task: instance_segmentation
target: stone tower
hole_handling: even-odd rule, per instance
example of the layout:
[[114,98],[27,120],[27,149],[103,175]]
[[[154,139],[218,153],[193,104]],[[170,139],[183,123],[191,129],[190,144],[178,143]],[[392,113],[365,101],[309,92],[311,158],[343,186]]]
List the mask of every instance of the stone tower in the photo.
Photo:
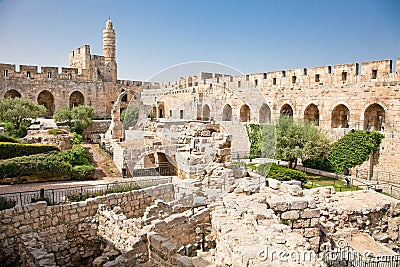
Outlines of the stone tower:
[[106,69],[107,75],[104,76],[110,77],[112,81],[116,81],[117,79],[117,73],[116,52],[116,36],[115,32],[113,28],[113,24],[109,18],[106,23],[106,27],[103,31],[103,52],[105,60]]

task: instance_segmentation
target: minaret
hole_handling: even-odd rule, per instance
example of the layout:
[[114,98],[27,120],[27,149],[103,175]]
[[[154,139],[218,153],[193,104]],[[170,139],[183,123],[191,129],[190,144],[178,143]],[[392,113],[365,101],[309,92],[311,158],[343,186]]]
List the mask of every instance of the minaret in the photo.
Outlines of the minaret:
[[115,44],[116,36],[115,32],[113,28],[113,24],[109,18],[106,23],[106,27],[103,31],[103,52],[108,76],[114,81],[118,80],[117,79],[117,74],[116,53],[116,46]]

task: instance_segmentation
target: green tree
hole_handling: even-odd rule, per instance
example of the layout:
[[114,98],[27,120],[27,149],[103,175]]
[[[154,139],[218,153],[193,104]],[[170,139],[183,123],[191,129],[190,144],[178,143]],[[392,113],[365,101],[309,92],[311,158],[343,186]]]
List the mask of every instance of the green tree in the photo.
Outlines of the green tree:
[[60,109],[55,111],[53,118],[56,122],[63,122],[70,127],[71,131],[80,134],[88,127],[92,125],[93,118],[95,113],[93,107],[89,106],[79,105],[81,106],[74,107],[71,111],[68,107],[64,107]]
[[23,98],[5,98],[0,100],[0,121],[5,122],[5,130],[6,134],[16,137],[22,137],[26,135],[28,129],[31,124],[31,121],[46,114],[46,108],[43,106],[33,102],[31,100]]
[[275,157],[289,162],[289,167],[294,169],[297,165],[297,160],[299,159],[303,160],[319,158],[326,158],[330,151],[331,143],[310,121],[294,121],[293,117],[284,115],[285,116],[281,116],[276,127],[276,136],[277,136]]
[[134,127],[136,124],[138,120],[139,114],[139,107],[137,106],[133,106],[135,107],[129,107],[122,112],[121,115],[121,120],[124,124],[124,128],[127,129],[130,127]]

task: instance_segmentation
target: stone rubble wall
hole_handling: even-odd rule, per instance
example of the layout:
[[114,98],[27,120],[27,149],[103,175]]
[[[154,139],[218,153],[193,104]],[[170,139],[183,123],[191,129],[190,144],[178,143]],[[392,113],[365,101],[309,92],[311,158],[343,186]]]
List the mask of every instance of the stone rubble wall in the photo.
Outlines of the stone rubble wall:
[[56,267],[55,257],[53,253],[49,253],[44,249],[44,245],[37,233],[26,234],[21,236],[22,241],[19,246],[20,264],[25,267]]
[[98,222],[96,216],[99,205],[104,204],[111,207],[119,206],[127,218],[139,217],[143,216],[147,206],[151,205],[157,199],[162,199],[166,201],[172,201],[174,197],[174,188],[172,184],[166,184],[158,186],[129,192],[114,194],[88,199],[88,200],[76,203],[52,206],[47,206],[46,202],[40,202],[23,206],[16,207],[12,209],[0,211],[0,262],[7,264],[14,262],[18,255],[18,247],[21,242],[21,236],[29,233],[36,232],[42,240],[44,247],[48,253],[54,253],[58,265],[62,266],[77,265],[84,266],[89,263],[101,253],[102,242],[98,240]]
[[400,250],[399,241],[400,243],[400,201],[376,192],[372,190],[364,191],[340,192],[335,192],[332,186],[331,187],[320,188],[308,190],[310,195],[314,197],[318,206],[321,211],[320,221],[323,234],[328,239],[336,239],[341,237],[350,238],[352,234],[360,232],[368,234],[377,241],[396,251]]

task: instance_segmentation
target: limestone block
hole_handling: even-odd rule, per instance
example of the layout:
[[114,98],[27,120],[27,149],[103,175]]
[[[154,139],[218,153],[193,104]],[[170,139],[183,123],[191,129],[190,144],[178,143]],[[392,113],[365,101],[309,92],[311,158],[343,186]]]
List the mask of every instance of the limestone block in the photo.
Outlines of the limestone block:
[[300,215],[299,211],[297,210],[289,210],[291,211],[287,211],[283,213],[282,212],[281,218],[284,219],[288,220],[293,219],[298,219]]
[[290,195],[295,196],[301,196],[303,195],[303,191],[301,187],[301,186],[296,185],[292,184],[282,183],[280,187],[282,191],[285,191],[289,193]]
[[269,178],[267,178],[267,182],[269,187],[276,190],[280,188],[281,182],[275,179]]
[[289,203],[287,201],[279,199],[267,199],[267,202],[270,208],[275,211],[284,211],[288,210],[289,206]]
[[319,218],[320,216],[320,210],[318,209],[304,209],[301,213],[301,218]]
[[308,206],[308,200],[304,197],[293,197],[289,199],[290,203],[290,208],[293,209],[297,210],[306,209]]

